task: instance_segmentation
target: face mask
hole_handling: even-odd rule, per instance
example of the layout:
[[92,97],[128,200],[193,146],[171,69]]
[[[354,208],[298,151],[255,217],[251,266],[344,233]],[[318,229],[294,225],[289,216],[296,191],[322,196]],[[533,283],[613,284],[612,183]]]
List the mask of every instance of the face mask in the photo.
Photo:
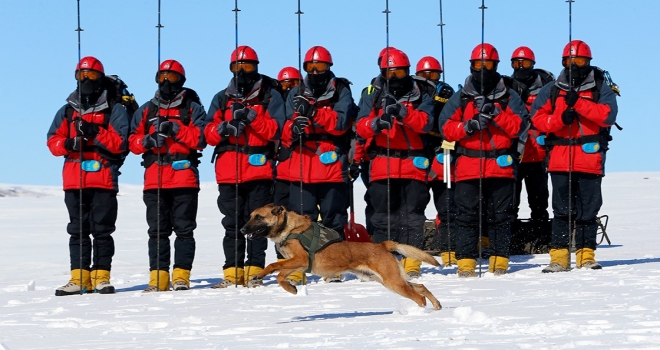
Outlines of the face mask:
[[330,74],[329,76],[329,71],[325,71],[327,72],[316,74],[307,74],[308,80],[312,88],[315,89],[325,88],[329,80]]
[[236,75],[237,83],[239,86],[243,86],[254,83],[258,80],[260,75],[259,74],[257,70],[253,71],[254,72],[247,73],[242,70],[240,70]]
[[173,83],[168,80],[166,80],[161,83],[159,83],[159,91],[161,98],[162,98],[166,100],[170,100],[179,93],[182,87],[182,84],[178,82],[177,83]]
[[501,77],[497,71],[484,69],[483,72],[483,82],[482,79],[482,70],[475,70],[471,68],[472,79],[475,84],[475,88],[480,91],[482,86],[484,93],[490,92],[497,84]]
[[575,64],[571,64],[569,68],[564,70],[567,78],[572,78],[571,85],[575,87],[580,85],[589,74],[593,68],[589,65],[587,65],[580,67]]
[[412,77],[406,76],[402,78],[398,78],[394,76],[389,79],[389,91],[396,97],[400,97],[406,94],[412,89],[413,83]]
[[526,81],[533,77],[533,67],[528,67],[530,68],[520,68],[514,69],[514,73],[513,75],[514,79],[518,80],[519,81]]
[[99,80],[91,80],[87,78],[84,78],[80,83],[80,91],[83,96],[89,96],[93,95],[98,92],[99,86]]

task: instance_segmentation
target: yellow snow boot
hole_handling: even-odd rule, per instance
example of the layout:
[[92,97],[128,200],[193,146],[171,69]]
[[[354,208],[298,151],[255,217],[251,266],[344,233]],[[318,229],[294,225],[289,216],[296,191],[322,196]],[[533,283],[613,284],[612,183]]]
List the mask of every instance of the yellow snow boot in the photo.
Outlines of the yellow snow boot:
[[[87,292],[92,292],[93,290],[91,283],[90,274],[90,270],[80,269],[74,269],[70,271],[71,278],[67,284],[63,286],[57,288],[55,294],[57,296],[63,296],[79,294]],[[82,273],[82,282],[81,279],[81,271]]]
[[150,278],[148,287],[142,292],[145,293],[161,291],[169,291],[170,288],[169,271],[161,270],[150,270]]
[[408,276],[410,278],[417,278],[421,276],[421,261],[413,259],[414,258],[403,258],[401,261],[402,266],[403,264],[404,271]]
[[475,259],[459,259],[457,262],[458,269],[457,272],[458,277],[463,278],[472,277],[476,277],[475,268],[476,270],[476,263],[477,263]]
[[489,267],[488,271],[492,273],[497,276],[506,274],[508,269],[509,261],[509,259],[504,257],[498,256],[491,256],[489,259]]
[[594,249],[588,248],[581,248],[576,251],[576,264],[577,268],[596,269],[602,269],[602,267],[599,263],[595,261],[595,253]]
[[100,294],[111,294],[115,293],[115,288],[110,283],[110,271],[106,270],[92,270],[90,274],[91,281],[91,285],[93,286],[94,291]]
[[[304,271],[297,271],[290,274],[286,277],[289,283],[295,286],[302,284],[306,284],[306,275],[302,272]],[[288,259],[278,259],[278,263],[279,262],[283,261]]]
[[189,270],[179,268],[175,268],[172,273],[172,290],[177,291],[189,290],[190,286],[190,277],[191,271]]
[[559,272],[570,271],[569,261],[570,257],[570,253],[568,248],[563,248],[559,249],[550,249],[549,253],[550,255],[550,264],[541,271],[544,273],[550,273]]
[[223,270],[224,280],[211,287],[215,289],[222,288],[226,288],[230,286],[240,285],[244,285],[244,269],[242,268],[231,267]]
[[457,261],[455,256],[455,252],[451,251],[452,252],[441,252],[441,259],[444,267],[449,267],[457,264]]
[[260,279],[252,279],[252,277],[263,271],[263,268],[256,266],[245,266],[244,271],[244,280],[245,286],[249,288],[253,288],[263,286],[263,279],[259,278]]

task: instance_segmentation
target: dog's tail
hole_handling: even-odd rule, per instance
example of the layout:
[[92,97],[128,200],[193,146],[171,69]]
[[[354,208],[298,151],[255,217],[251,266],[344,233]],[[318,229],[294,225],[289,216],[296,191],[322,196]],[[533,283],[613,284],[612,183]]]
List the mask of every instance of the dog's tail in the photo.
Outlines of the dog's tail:
[[429,254],[419,249],[409,245],[402,244],[392,241],[385,241],[381,243],[387,250],[391,252],[395,251],[402,255],[406,257],[425,262],[431,265],[435,266],[439,266],[438,261]]

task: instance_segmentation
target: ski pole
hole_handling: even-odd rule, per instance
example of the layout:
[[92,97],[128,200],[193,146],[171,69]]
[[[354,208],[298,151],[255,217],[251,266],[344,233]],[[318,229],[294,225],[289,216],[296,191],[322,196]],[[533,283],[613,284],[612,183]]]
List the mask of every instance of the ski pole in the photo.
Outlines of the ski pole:
[[[450,203],[449,192],[451,189],[451,157],[450,148],[443,148],[443,157],[444,161],[443,168],[443,178],[446,185],[446,192],[445,196],[446,201],[447,213],[446,219],[447,223],[447,249],[449,266],[452,266],[451,257],[451,249],[450,215],[449,210]],[[440,28],[441,44],[441,48],[442,76],[443,87],[445,84],[445,71],[444,48],[444,35],[443,30],[444,26],[443,17],[443,11],[442,0],[439,0],[439,10],[440,22],[438,25]]]
[[[571,251],[572,241],[575,242],[575,235],[573,231],[572,218],[572,164],[573,160],[572,131],[572,122],[569,126],[569,137],[568,158],[568,232],[569,238],[568,251],[568,265],[567,267],[570,271],[571,261]],[[572,65],[573,51],[571,46],[572,38],[572,4],[575,0],[566,0],[569,6],[569,12],[568,16],[569,20],[569,61]],[[573,90],[572,72],[569,65],[568,67],[569,71],[569,92]]]
[[[156,247],[157,251],[156,268],[157,271],[156,276],[157,291],[161,291],[160,278],[160,247],[161,241],[160,237],[161,231],[160,225],[161,221],[161,196],[162,180],[161,157],[161,149],[157,144],[157,222],[157,242]],[[161,28],[164,28],[161,24],[161,1],[159,0],[158,3],[158,23],[156,27],[158,32],[157,71],[160,67],[161,55]],[[156,131],[160,130],[160,108],[158,107],[158,113],[156,125]]]
[[[81,296],[84,292],[83,287],[83,268],[82,264],[83,256],[82,258],[83,232],[83,164],[82,166],[83,158],[83,149],[82,145],[83,141],[83,136],[79,136],[79,158],[80,162],[79,171],[79,247],[80,291]],[[77,0],[77,22],[78,26],[76,30],[78,39],[78,62],[81,62],[81,33],[83,30],[80,26],[80,0]],[[79,98],[78,105],[78,119],[82,120],[82,96],[80,83],[80,79],[77,79],[78,91]]]
[[[238,132],[235,139],[235,213],[235,235],[234,240],[235,270],[235,288],[239,287],[238,286],[238,236],[239,228],[238,230],[239,213],[238,209],[239,203],[238,197],[239,191],[239,157]],[[232,10],[235,14],[235,59],[234,80],[236,92],[235,98],[235,102],[238,103],[238,84],[237,79],[239,54],[238,49],[238,12],[240,11],[238,8],[238,0],[235,0],[235,8]],[[233,118],[233,109],[232,111],[232,120]]]
[[[298,89],[298,96],[303,96],[305,88],[304,85],[304,81],[302,77],[302,71],[301,36],[301,16],[303,13],[300,7],[300,0],[298,0],[298,10],[295,14],[297,15],[298,19],[298,68],[300,73],[300,83]],[[300,207],[300,215],[304,215],[303,194],[303,141],[304,132],[299,135],[299,159],[300,189],[299,193]]]
[[[388,129],[388,133],[386,138],[387,164],[386,162],[387,174],[387,234],[388,240],[391,240],[391,176],[390,153],[390,133],[391,129]],[[390,46],[389,43],[389,2],[390,1],[386,0],[386,8],[383,12],[386,17],[386,52],[385,59],[387,60],[386,65],[386,85],[385,89],[388,94],[389,92],[389,64],[390,66],[389,51]],[[391,125],[390,128],[394,128],[394,125]]]
[[[483,226],[483,165],[484,161],[483,154],[483,131],[480,127],[479,134],[479,178],[478,213],[479,217],[478,221],[479,239],[478,243],[479,257],[479,277],[482,276],[481,266],[482,262],[482,248]],[[485,5],[485,0],[483,0],[480,8],[482,13],[481,20],[481,73],[480,71],[481,77],[480,91],[482,98],[484,94],[484,82],[485,54],[484,50],[485,22],[485,11],[487,8]]]

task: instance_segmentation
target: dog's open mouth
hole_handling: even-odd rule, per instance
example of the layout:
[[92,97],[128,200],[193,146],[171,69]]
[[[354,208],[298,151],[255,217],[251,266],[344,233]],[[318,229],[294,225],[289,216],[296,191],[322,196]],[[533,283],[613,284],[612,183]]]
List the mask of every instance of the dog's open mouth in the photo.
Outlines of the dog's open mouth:
[[259,228],[251,232],[246,233],[246,238],[250,239],[263,236],[263,233],[266,232],[267,228]]

